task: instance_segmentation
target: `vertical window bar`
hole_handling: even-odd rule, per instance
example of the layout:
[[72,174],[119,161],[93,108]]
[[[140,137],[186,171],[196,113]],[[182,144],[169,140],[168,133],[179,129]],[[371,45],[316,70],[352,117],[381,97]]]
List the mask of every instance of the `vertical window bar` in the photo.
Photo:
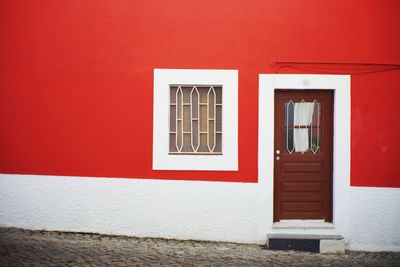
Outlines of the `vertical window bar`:
[[[181,86],[179,86],[176,92],[176,115],[177,119],[175,120],[177,121],[176,126],[176,147],[178,152],[181,152],[183,145],[183,95]],[[179,133],[180,134],[180,141],[179,139]],[[178,116],[181,115],[181,117]],[[180,121],[181,123],[178,122]]]
[[213,153],[216,147],[217,140],[216,137],[216,128],[217,116],[216,99],[217,95],[216,97],[216,93],[213,87],[213,93],[214,95],[213,100],[214,98],[213,108],[214,112],[213,110],[214,118],[214,138],[213,149]]
[[[207,145],[209,152],[213,152],[213,151],[215,147],[215,93],[213,86],[211,86],[207,94],[207,130]],[[210,129],[209,125],[211,120],[212,120],[214,119],[214,129],[213,133],[210,133]],[[211,149],[210,142],[210,135],[213,134],[214,139],[213,146]],[[214,118],[211,118],[210,117],[210,107],[213,108],[214,116]],[[211,107],[210,98],[210,93],[214,94],[213,95],[213,101],[214,103],[211,104],[213,104]]]
[[213,86],[209,89],[211,90],[212,88],[213,100],[212,106],[213,112],[213,126],[214,124],[213,131],[213,143],[212,152],[214,152],[216,145],[216,93],[214,88]]
[[193,87],[190,93],[190,123],[191,141],[191,143],[192,151],[195,152],[195,149],[193,143],[194,136],[193,129],[193,113],[192,111],[193,107],[192,94],[195,87]]
[[175,131],[176,135],[175,133],[175,146],[178,152],[180,151],[178,147],[178,91],[180,87],[179,86],[175,93],[175,99],[176,103],[175,107],[176,111],[175,116],[176,117],[175,120],[176,121],[175,128],[176,128]]
[[[190,100],[191,120],[191,144],[193,151],[193,152],[197,152],[199,147],[200,139],[200,131],[199,126],[200,128],[199,121],[199,104],[200,100],[199,97],[199,93],[196,86],[193,86],[193,87],[190,93]],[[195,147],[194,142],[194,136],[196,133],[194,133],[193,126],[193,121],[194,119],[192,113],[193,115],[192,109],[193,111],[193,108],[197,109],[197,116],[196,121],[195,123],[197,124],[197,144]],[[197,103],[196,107],[193,107],[193,93],[196,93],[197,100],[196,103]]]
[[197,88],[197,86],[195,90],[197,97],[197,136],[198,134],[197,143],[196,152],[197,152],[200,146],[200,94]]
[[210,113],[210,92],[211,86],[209,90],[208,88],[207,97],[207,116],[206,121],[207,125],[207,146],[208,152],[211,152],[210,145],[210,129],[209,125]]

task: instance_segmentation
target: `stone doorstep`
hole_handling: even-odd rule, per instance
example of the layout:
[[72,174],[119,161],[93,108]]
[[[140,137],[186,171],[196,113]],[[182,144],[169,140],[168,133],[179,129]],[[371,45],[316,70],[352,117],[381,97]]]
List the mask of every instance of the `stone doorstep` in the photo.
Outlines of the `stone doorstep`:
[[329,254],[345,254],[345,242],[343,237],[339,235],[323,235],[291,234],[271,234],[267,236],[268,240],[268,248],[272,250],[290,250],[312,252],[322,253]]

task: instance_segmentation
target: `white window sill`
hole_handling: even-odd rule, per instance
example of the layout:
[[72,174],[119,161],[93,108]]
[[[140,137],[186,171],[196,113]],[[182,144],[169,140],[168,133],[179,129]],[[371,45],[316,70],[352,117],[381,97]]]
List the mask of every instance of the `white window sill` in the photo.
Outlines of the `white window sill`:
[[277,229],[330,229],[335,228],[333,223],[326,222],[322,220],[281,220],[281,221],[273,223],[273,224],[272,228]]

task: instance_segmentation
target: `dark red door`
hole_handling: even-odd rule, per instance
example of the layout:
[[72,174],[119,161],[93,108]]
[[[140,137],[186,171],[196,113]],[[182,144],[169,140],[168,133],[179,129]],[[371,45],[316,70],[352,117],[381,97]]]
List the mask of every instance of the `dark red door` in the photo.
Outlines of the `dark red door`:
[[332,163],[333,141],[333,91],[329,90],[275,90],[275,132],[274,171],[274,221],[285,219],[321,219],[332,222]]

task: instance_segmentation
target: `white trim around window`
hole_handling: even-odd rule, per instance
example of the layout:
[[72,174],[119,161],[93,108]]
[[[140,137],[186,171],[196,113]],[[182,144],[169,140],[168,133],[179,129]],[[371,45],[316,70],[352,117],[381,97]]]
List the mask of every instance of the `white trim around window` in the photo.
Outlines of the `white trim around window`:
[[[189,170],[234,171],[238,170],[238,70],[172,69],[154,69],[153,121],[153,170]],[[222,120],[222,155],[177,155],[169,154],[169,89],[171,84],[189,84],[222,85],[222,97],[223,101]]]

